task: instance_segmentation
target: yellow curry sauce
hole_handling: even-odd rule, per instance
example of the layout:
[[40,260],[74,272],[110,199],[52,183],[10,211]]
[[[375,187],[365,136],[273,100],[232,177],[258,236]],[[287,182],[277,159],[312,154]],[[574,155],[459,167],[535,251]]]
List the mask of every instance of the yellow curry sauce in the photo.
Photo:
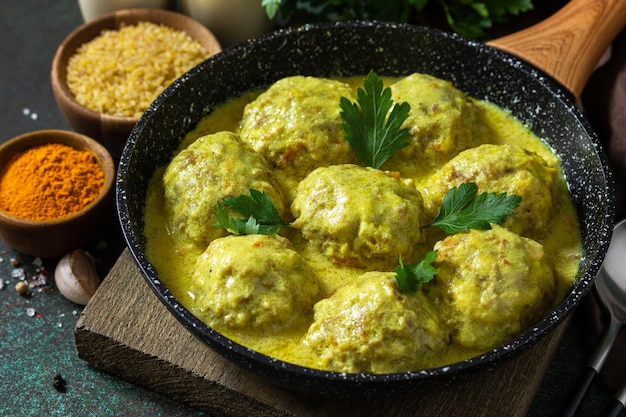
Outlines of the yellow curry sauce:
[[[394,100],[411,103],[410,127],[413,144],[392,157],[378,170],[362,167],[338,137],[339,95],[354,99],[363,77],[328,81],[309,77],[290,77],[267,89],[236,98],[213,111],[185,136],[170,166],[159,168],[149,185],[145,216],[146,253],[162,280],[182,304],[201,319],[235,341],[267,355],[305,366],[345,372],[398,372],[444,365],[482,353],[508,340],[536,323],[564,297],[576,274],[581,251],[576,214],[556,156],[543,142],[505,111],[489,103],[471,99],[446,82],[419,73],[404,79],[384,79],[392,87]],[[468,180],[476,183],[481,191],[514,193],[523,196],[522,205],[507,221],[489,231],[473,231],[452,235],[423,226],[433,219],[446,190]],[[284,217],[295,225],[275,236],[231,236],[214,226],[215,201],[230,195],[246,194],[250,187],[268,192]],[[415,295],[399,294],[394,279],[398,253],[409,262],[416,262],[435,247],[438,251],[438,275]],[[311,149],[291,138],[304,136]]]

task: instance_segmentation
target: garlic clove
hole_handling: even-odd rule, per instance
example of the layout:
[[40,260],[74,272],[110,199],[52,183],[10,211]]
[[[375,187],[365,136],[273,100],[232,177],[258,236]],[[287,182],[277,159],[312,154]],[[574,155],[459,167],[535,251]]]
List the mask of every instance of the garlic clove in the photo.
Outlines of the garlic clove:
[[100,280],[96,270],[94,258],[88,253],[81,249],[77,249],[72,252],[64,256],[58,263],[55,269],[54,277],[56,285],[63,296],[74,303],[86,306],[100,284]]

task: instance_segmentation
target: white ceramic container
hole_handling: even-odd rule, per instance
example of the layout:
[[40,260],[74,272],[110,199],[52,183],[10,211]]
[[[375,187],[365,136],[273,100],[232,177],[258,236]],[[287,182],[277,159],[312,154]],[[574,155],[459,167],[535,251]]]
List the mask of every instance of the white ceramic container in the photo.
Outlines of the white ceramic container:
[[173,2],[172,0],[78,0],[78,4],[84,21],[86,22],[92,20],[110,12],[122,9],[133,8],[158,8],[165,9],[170,8]]
[[208,27],[216,36],[223,46],[230,46],[258,36],[271,30],[272,23],[267,16],[261,0],[181,0],[180,4],[183,13],[188,15]]

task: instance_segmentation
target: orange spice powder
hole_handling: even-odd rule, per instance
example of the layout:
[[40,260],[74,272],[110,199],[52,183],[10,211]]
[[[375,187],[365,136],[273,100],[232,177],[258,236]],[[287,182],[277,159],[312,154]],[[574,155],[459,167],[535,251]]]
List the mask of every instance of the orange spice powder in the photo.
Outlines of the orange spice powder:
[[93,153],[74,149],[70,146],[62,144],[46,144],[35,147],[13,157],[0,172],[0,209],[18,217],[31,220],[47,220],[59,218],[72,214],[84,208],[98,197],[104,186],[104,174]]

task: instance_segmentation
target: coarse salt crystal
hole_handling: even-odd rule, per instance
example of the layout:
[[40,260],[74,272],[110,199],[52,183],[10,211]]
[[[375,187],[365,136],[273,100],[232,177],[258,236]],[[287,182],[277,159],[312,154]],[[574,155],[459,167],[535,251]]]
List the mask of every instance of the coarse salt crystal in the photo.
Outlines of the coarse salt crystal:
[[30,317],[34,317],[36,313],[35,309],[31,307],[30,307],[26,309],[26,314]]
[[34,276],[32,281],[30,282],[29,286],[34,287],[39,286],[43,286],[47,284],[47,277],[43,274],[39,274],[35,276]]
[[11,271],[11,275],[12,277],[20,280],[24,280],[25,278],[25,273],[23,268],[16,268]]

